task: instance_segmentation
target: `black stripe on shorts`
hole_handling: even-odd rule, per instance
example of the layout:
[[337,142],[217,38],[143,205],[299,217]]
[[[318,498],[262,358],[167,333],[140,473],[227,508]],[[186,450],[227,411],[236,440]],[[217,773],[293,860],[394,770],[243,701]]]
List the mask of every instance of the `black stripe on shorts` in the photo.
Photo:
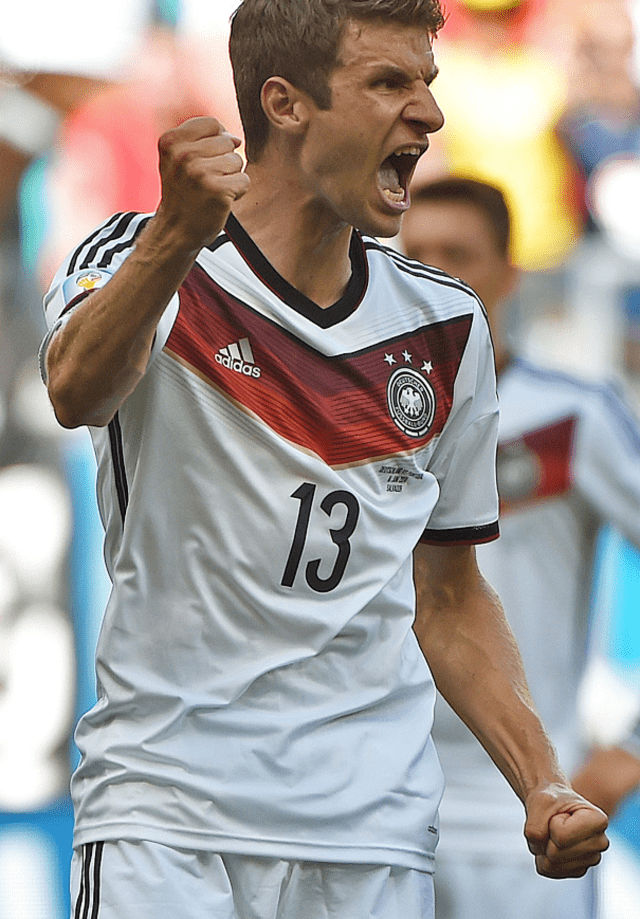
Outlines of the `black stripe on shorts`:
[[82,860],[80,884],[75,907],[74,919],[98,919],[100,906],[100,892],[101,870],[104,842],[86,844],[82,848]]

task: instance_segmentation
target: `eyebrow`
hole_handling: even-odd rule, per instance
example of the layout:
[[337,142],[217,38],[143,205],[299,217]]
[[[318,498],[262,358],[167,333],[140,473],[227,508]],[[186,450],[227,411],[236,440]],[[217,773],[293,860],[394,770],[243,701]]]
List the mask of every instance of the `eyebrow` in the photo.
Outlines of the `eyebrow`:
[[[387,77],[398,78],[411,81],[411,76],[408,71],[401,67],[391,64],[379,64],[374,71],[376,77],[381,78]],[[435,63],[425,77],[425,83],[430,86],[439,73],[439,69]]]

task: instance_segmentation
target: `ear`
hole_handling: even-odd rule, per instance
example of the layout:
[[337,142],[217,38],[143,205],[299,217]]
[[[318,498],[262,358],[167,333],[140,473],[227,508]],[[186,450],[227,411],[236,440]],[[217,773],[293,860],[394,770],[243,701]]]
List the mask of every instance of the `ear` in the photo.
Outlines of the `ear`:
[[303,134],[306,130],[311,110],[311,101],[306,93],[298,89],[285,79],[281,77],[273,76],[266,81],[261,92],[261,103],[266,116],[273,127],[290,134]]

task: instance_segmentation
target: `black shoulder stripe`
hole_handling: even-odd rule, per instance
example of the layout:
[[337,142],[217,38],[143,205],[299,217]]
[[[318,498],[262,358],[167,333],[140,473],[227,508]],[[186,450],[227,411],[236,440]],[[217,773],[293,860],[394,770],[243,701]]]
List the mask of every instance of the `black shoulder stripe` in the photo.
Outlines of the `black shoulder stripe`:
[[424,278],[442,286],[457,290],[471,296],[478,304],[486,316],[486,309],[481,300],[472,288],[448,275],[438,276],[411,270],[406,266],[397,263],[397,267],[402,271],[412,276]]
[[116,213],[104,224],[96,230],[85,240],[84,240],[75,251],[70,261],[67,273],[68,276],[72,275],[75,271],[77,262],[84,248],[88,245],[97,237],[106,230],[117,220],[122,216],[122,213]]
[[92,264],[101,248],[108,245],[116,240],[121,239],[135,215],[135,212],[128,212],[122,216],[111,233],[106,238],[98,240],[88,251],[80,266],[80,270],[86,269]]
[[453,287],[470,294],[478,300],[477,293],[463,281],[450,275],[442,270],[432,266],[424,265],[423,263],[408,259],[393,250],[387,250],[387,253],[397,267],[409,274],[419,277],[424,277],[438,283]]
[[473,297],[480,307],[484,316],[488,319],[485,306],[475,291],[462,280],[454,278],[440,269],[407,258],[391,248],[382,246],[378,244],[366,243],[366,249],[375,249],[390,257],[398,269],[412,276],[425,279],[449,288],[463,292]]
[[109,266],[115,255],[133,246],[137,238],[152,217],[149,216],[140,221],[134,232],[130,238],[106,250],[98,263],[97,267],[104,268]]
[[438,282],[448,283],[448,286],[455,286],[462,290],[471,294],[477,299],[477,293],[463,281],[450,275],[442,269],[428,265],[406,256],[392,248],[383,246],[377,243],[366,242],[367,250],[376,250],[391,258],[398,268],[417,277],[423,277]]
[[408,267],[423,270],[434,275],[439,276],[450,277],[445,271],[435,266],[428,265],[405,255],[397,249],[383,245],[376,241],[367,241],[366,246],[367,250],[377,250],[384,254],[393,258],[397,263],[406,265]]

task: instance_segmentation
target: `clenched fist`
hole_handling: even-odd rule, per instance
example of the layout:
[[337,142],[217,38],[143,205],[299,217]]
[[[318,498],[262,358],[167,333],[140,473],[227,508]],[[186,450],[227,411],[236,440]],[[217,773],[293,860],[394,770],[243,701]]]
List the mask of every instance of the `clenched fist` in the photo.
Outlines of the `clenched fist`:
[[240,139],[229,134],[216,119],[209,117],[197,117],[189,120],[162,135],[158,143],[162,189],[162,198],[156,216],[171,230],[180,234],[186,246],[196,250],[210,243],[224,227],[232,204],[247,192],[250,182],[249,178],[243,171],[243,160],[236,151],[241,143]]
[[583,798],[567,786],[558,784],[548,786],[533,793],[526,802],[527,818],[525,833],[531,852],[535,857],[538,873],[544,876],[554,878],[582,877],[590,867],[600,863],[602,853],[609,845],[605,832],[608,821],[604,812]]

